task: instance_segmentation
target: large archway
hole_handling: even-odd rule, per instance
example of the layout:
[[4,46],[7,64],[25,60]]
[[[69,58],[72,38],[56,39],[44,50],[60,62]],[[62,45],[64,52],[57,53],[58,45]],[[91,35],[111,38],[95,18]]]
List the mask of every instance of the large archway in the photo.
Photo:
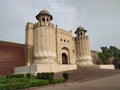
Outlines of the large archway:
[[62,53],[62,64],[68,64],[68,56],[64,53]]

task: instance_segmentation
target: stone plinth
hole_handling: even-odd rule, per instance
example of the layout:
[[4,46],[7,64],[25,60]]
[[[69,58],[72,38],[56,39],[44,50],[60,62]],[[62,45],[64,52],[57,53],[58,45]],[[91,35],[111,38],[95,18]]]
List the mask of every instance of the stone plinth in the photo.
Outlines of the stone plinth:
[[113,65],[93,65],[97,68],[104,69],[115,69],[115,66]]
[[30,73],[35,74],[39,72],[59,72],[64,71],[73,70],[77,69],[77,67],[74,63],[74,65],[66,65],[60,64],[62,65],[58,64],[33,64],[35,65],[27,66],[19,67],[15,68],[15,74],[26,73]]
[[110,64],[111,65],[88,65],[84,66],[86,65],[82,66],[84,65],[79,66],[79,68],[84,67],[90,68],[94,68],[105,69],[115,69],[115,66]]

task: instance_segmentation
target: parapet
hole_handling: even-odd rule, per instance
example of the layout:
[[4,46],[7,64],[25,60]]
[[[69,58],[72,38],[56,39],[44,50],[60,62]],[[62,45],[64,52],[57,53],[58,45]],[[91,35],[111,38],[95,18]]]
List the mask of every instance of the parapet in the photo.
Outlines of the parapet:
[[49,22],[50,23],[42,22],[38,22],[34,24],[34,28],[36,28],[41,26],[45,26],[55,28],[55,25],[54,24]]
[[29,29],[33,29],[34,28],[34,24],[30,22],[29,21],[26,25],[26,30]]
[[71,31],[67,31],[60,28],[57,28],[57,32],[63,34],[70,36],[71,36]]

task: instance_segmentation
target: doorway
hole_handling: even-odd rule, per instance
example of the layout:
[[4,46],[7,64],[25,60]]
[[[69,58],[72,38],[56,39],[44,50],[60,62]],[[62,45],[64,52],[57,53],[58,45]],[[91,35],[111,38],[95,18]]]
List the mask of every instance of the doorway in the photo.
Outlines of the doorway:
[[68,64],[68,58],[66,54],[64,53],[62,53],[62,64]]

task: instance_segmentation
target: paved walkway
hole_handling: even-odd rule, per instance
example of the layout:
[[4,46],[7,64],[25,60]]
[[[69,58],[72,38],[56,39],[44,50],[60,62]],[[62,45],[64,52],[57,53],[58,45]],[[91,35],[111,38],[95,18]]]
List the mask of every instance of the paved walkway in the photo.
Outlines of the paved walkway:
[[120,90],[120,74],[113,76],[111,76],[106,78],[96,79],[98,80],[93,80],[85,82],[80,82],[66,83],[55,85],[54,86],[42,87],[34,89],[35,90]]

